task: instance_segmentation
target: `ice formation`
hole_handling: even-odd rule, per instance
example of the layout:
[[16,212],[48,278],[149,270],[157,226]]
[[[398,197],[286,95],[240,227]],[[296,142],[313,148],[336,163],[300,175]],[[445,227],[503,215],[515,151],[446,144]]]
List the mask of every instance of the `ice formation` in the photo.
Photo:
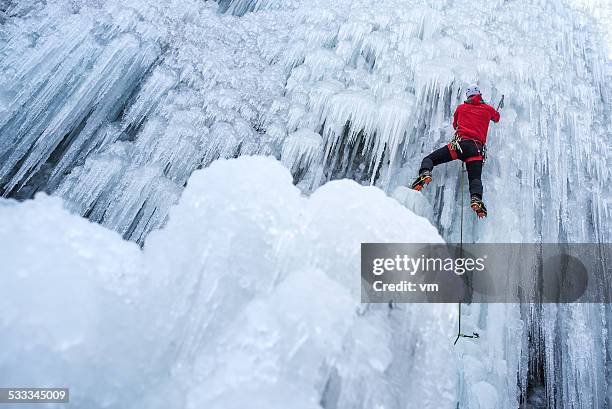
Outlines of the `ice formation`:
[[[457,360],[446,344],[454,329],[454,306],[366,306],[359,304],[360,282],[356,277],[361,241],[443,242],[433,226],[378,190],[345,180],[330,182],[305,198],[293,184],[290,173],[274,158],[246,157],[217,163],[193,175],[165,227],[150,234],[143,249],[108,230],[65,211],[60,200],[43,194],[23,203],[0,199],[0,255],[8,272],[0,288],[1,374],[5,384],[71,385],[71,406],[95,408],[223,408],[263,407],[270,408],[317,408],[323,401],[327,407],[400,407],[409,403],[425,407],[435,400],[440,408],[454,408],[457,391],[454,376],[438,383],[439,372]],[[398,384],[407,373],[416,380],[399,390]]]
[[[63,198],[68,208],[142,245],[164,222],[194,170],[210,165],[215,159],[254,154],[274,155],[291,171],[294,183],[307,194],[330,180],[345,178],[376,186],[430,219],[446,241],[458,241],[459,164],[437,168],[425,197],[434,210],[402,189],[414,175],[422,156],[450,139],[450,116],[467,84],[476,81],[492,104],[506,96],[501,123],[492,127],[483,182],[490,216],[485,224],[466,219],[465,240],[487,242],[610,242],[610,143],[612,139],[612,67],[604,41],[605,1],[599,2],[597,20],[567,0],[499,0],[484,3],[476,0],[221,0],[217,3],[194,0],[6,1],[0,2],[0,195],[25,200],[41,190]],[[464,310],[466,323],[486,334],[486,342],[463,344],[457,351],[457,363],[452,372],[438,369],[437,347],[418,346],[423,354],[431,354],[431,366],[391,367],[394,376],[414,379],[416,374],[432,371],[422,382],[436,376],[454,393],[421,398],[434,400],[444,395],[468,408],[513,408],[540,400],[559,408],[603,408],[612,404],[609,330],[612,313],[609,306],[587,305],[538,306],[472,305]],[[398,321],[417,334],[420,314],[435,317],[443,311],[418,308]],[[353,382],[348,391],[372,393],[378,385],[364,386],[341,370],[329,382]],[[394,397],[420,396],[415,384],[396,384]],[[28,217],[52,204],[37,201],[11,207],[29,206],[32,213],[11,213],[11,217]],[[328,255],[323,246],[304,258],[322,263]],[[185,334],[186,349],[197,348],[202,334]],[[318,403],[327,408],[344,407],[327,395]],[[347,195],[341,205],[350,210],[354,204]],[[215,226],[229,235],[237,226]],[[290,366],[289,357],[277,355],[277,362]],[[323,209],[318,217],[335,227]],[[404,336],[388,329],[379,336]],[[334,184],[313,193],[313,199]],[[401,337],[400,343],[420,342]]]

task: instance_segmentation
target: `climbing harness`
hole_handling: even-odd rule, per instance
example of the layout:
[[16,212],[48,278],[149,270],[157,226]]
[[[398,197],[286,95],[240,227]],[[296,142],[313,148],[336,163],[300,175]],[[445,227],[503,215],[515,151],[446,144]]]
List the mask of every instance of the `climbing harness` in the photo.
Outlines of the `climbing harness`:
[[[472,139],[466,139],[466,141],[470,141],[474,143],[478,154],[461,160],[465,162],[469,162],[475,160],[482,160],[484,165],[487,156],[486,145]],[[459,158],[458,153],[463,155],[463,151],[459,143],[464,140],[460,136],[457,132],[452,140],[447,146],[451,153],[451,156],[454,160]]]
[[[459,258],[463,257],[463,217],[464,209],[463,211],[464,203],[464,179],[465,165],[466,164],[462,163],[460,171],[461,195],[461,202],[460,235],[460,251]],[[453,345],[456,345],[460,337],[461,338],[471,338],[476,339],[480,337],[477,332],[473,332],[472,335],[463,334],[461,327],[461,301],[458,304],[458,330],[456,338]]]
[[449,147],[456,152],[460,152],[462,155],[463,151],[460,145],[461,139],[458,132],[457,131],[449,144]]

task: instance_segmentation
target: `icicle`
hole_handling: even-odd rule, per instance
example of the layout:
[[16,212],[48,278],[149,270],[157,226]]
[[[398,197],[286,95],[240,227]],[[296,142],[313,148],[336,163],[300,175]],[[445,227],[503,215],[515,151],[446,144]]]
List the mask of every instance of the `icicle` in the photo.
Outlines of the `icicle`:
[[323,141],[320,135],[308,129],[300,129],[290,135],[284,142],[281,156],[283,164],[294,173],[301,169],[307,169],[320,154],[323,146]]

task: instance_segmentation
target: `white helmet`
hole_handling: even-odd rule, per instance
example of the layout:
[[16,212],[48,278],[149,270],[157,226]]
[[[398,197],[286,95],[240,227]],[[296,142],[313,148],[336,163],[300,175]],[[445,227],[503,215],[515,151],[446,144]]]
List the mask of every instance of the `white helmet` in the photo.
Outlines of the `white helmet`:
[[471,97],[475,95],[481,95],[481,92],[478,86],[476,85],[472,85],[468,87],[466,91],[466,96],[467,98]]

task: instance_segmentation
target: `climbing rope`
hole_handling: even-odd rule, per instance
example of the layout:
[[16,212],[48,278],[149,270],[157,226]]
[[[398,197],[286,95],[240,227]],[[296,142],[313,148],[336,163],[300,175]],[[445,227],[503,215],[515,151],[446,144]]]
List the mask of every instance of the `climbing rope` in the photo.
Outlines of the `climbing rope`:
[[460,257],[464,256],[463,255],[463,230],[464,208],[464,181],[465,163],[461,161],[460,177],[461,193],[461,209],[460,214],[461,212],[460,225]]
[[[460,183],[461,187],[460,192],[461,196],[460,227],[460,252],[459,257],[461,258],[463,255],[463,230],[464,208],[464,181],[465,165],[462,161],[460,172]],[[456,345],[460,337],[461,338],[479,338],[479,334],[473,331],[473,335],[467,335],[462,333],[461,328],[461,301],[458,304],[458,329],[456,338],[453,345]]]
[[[465,163],[462,162],[460,171],[461,187],[461,205],[460,236],[460,253],[459,257],[463,257],[463,225],[464,203],[464,183]],[[461,301],[458,304],[458,329],[456,338],[454,342],[455,346],[460,338],[479,338],[479,334],[473,331],[473,335],[467,335],[462,333],[461,328]],[[460,148],[460,139],[457,133],[451,142],[451,146]],[[504,107],[504,97],[503,93],[497,107],[497,111]],[[486,149],[483,153],[483,164],[486,157]],[[485,148],[483,144],[483,148]]]

